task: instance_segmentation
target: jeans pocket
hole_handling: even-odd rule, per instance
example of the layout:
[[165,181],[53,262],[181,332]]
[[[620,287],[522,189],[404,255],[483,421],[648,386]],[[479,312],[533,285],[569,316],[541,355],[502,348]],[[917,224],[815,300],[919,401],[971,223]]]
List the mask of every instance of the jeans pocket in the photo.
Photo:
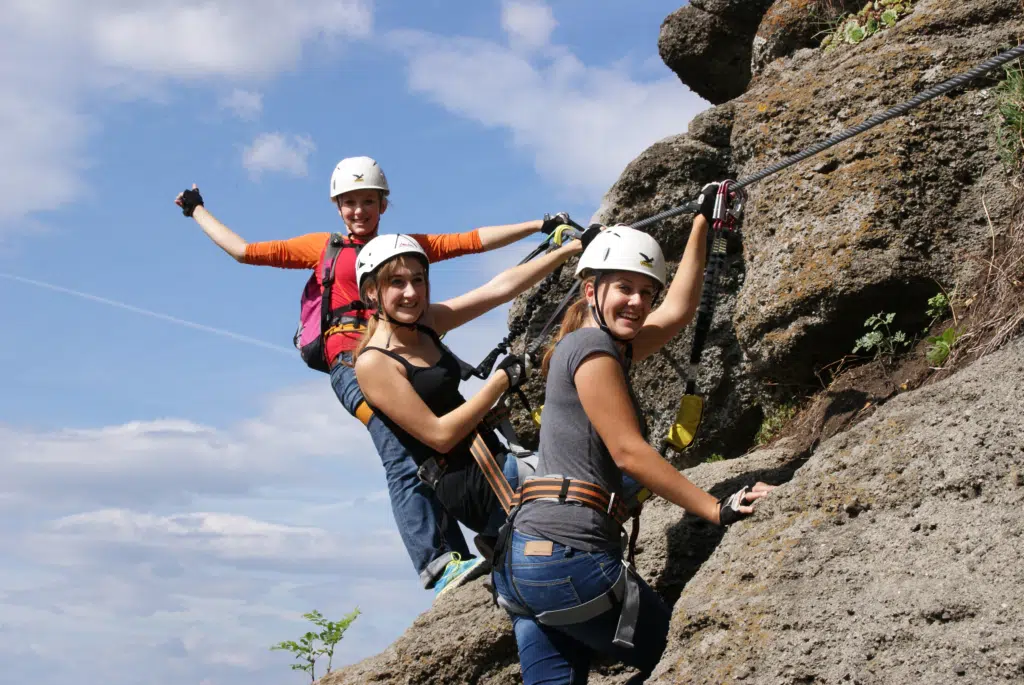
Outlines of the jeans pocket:
[[574,607],[582,603],[576,590],[570,578],[565,578],[554,580],[527,580],[512,577],[512,582],[519,596],[529,609],[536,613]]

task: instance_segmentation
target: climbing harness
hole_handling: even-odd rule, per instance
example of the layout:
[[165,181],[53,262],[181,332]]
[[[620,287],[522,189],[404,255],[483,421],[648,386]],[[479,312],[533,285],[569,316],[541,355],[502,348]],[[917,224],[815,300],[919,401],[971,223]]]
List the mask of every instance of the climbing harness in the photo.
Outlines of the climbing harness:
[[627,550],[619,575],[610,589],[597,597],[575,607],[535,614],[527,608],[498,594],[492,585],[492,598],[496,604],[513,614],[532,617],[543,625],[562,626],[586,622],[618,606],[621,608],[613,643],[621,647],[632,648],[639,611],[639,588],[634,565],[635,547],[639,531],[639,516],[643,502],[651,496],[650,491],[643,487],[626,498],[619,498],[595,484],[558,475],[541,477],[529,477],[523,480],[519,491],[514,494],[508,519],[501,529],[493,551],[492,564],[495,569],[505,569],[516,516],[524,504],[531,501],[550,501],[562,504],[584,506],[609,516],[622,528],[631,517],[634,524],[628,537]]
[[322,271],[319,283],[316,271],[312,274],[304,287],[300,302],[300,314],[298,327],[293,337],[293,344],[299,351],[302,358],[311,369],[330,374],[330,364],[326,357],[326,339],[331,335],[342,332],[363,332],[367,323],[358,313],[366,310],[365,304],[358,300],[347,303],[336,309],[331,309],[332,294],[338,257],[345,248],[355,249],[358,255],[364,245],[349,239],[341,233],[335,232],[328,238],[323,257],[318,267]]

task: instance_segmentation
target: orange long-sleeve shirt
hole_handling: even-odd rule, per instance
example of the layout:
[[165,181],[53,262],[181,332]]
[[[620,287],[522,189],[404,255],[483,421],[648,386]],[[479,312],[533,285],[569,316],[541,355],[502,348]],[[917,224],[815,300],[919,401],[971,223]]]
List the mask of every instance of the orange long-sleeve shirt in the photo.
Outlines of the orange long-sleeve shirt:
[[[323,232],[307,234],[286,240],[268,241],[247,244],[242,262],[247,264],[297,269],[315,269],[317,281],[322,288],[322,261],[330,233]],[[483,251],[478,229],[467,232],[455,234],[415,234],[411,235],[424,249],[431,263]],[[356,249],[343,249],[339,254],[335,268],[335,278],[330,306],[333,311],[359,299],[355,267]],[[331,363],[339,353],[355,349],[362,337],[362,332],[341,332],[327,337],[326,344],[326,356]],[[373,311],[363,310],[351,313],[358,318],[367,318]]]

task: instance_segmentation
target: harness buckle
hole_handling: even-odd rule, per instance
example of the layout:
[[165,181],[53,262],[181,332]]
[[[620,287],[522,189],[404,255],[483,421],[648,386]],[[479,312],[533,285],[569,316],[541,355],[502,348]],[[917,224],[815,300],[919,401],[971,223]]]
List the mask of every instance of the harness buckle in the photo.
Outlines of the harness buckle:
[[571,481],[568,477],[562,477],[561,489],[558,496],[559,502],[564,504],[566,500]]
[[606,512],[610,516],[614,515],[612,513],[616,499],[616,493],[612,492],[610,497]]

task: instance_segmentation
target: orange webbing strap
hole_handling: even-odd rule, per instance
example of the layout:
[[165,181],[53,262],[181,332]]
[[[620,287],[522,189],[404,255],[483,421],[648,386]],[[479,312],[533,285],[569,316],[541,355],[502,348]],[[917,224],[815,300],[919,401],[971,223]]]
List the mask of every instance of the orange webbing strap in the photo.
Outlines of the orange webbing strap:
[[565,478],[549,478],[529,478],[522,486],[514,502],[517,505],[531,500],[543,498],[577,502],[591,508],[609,514],[622,526],[632,516],[621,499],[616,499],[599,486],[585,481]]
[[356,409],[355,416],[359,421],[365,425],[367,425],[373,416],[373,412],[365,400],[361,400]]
[[[493,454],[478,431],[473,434],[473,439],[470,446],[471,454],[491,487],[506,514],[511,510],[514,493],[497,462]],[[512,454],[505,458],[515,458]]]
[[348,332],[351,333],[365,333],[367,326],[365,323],[350,323],[352,322],[339,324],[330,328],[323,333],[324,338],[340,333]]

